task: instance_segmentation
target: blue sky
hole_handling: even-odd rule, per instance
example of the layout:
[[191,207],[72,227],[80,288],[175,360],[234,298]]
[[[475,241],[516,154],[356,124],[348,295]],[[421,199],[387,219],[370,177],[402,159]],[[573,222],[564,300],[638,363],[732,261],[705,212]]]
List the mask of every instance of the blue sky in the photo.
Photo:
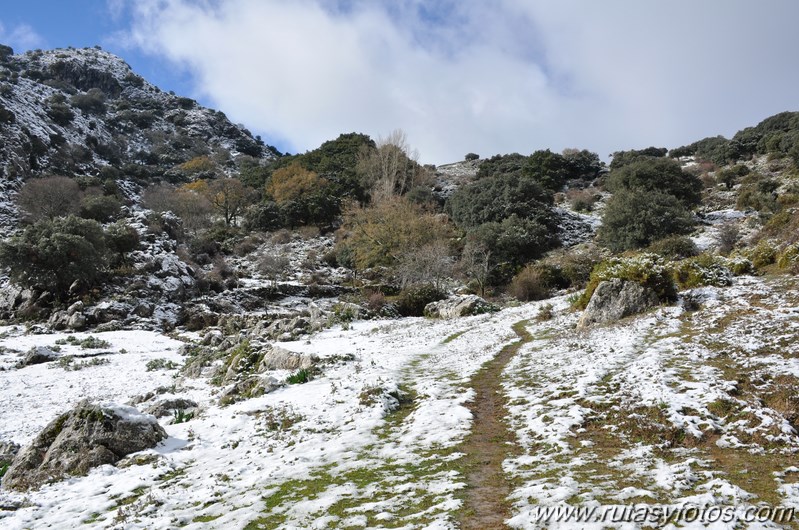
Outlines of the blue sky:
[[780,111],[799,110],[799,34],[794,27],[799,17],[799,3],[794,0],[654,0],[645,2],[628,0],[268,0],[31,0],[6,3],[0,13],[0,40],[17,49],[99,45],[123,57],[139,73],[163,89],[192,97],[226,114],[283,151],[306,151],[343,132],[364,132],[376,138],[402,128],[424,162],[441,164],[461,159],[469,151],[485,156],[513,152],[528,154],[537,149],[589,148],[604,157],[616,150],[654,146],[676,147],[708,136],[732,134]]

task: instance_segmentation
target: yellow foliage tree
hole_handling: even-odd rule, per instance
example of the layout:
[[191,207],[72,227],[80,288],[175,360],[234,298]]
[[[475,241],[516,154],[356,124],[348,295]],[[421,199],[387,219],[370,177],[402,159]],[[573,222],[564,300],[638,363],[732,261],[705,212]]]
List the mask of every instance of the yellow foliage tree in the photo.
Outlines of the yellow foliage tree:
[[279,204],[289,201],[299,199],[307,196],[323,188],[328,184],[327,180],[321,177],[316,173],[306,169],[296,162],[294,162],[289,165],[274,171],[270,180],[266,187],[266,192]]
[[183,190],[197,193],[207,198],[217,213],[222,216],[226,225],[235,225],[244,208],[252,201],[253,195],[252,190],[248,188],[237,178],[220,178],[211,180],[200,180],[184,185]]
[[354,206],[345,211],[343,229],[346,235],[343,243],[352,252],[355,265],[360,269],[382,265],[389,266],[396,264],[407,254],[426,245],[452,238],[452,229],[444,217],[432,214],[401,197],[390,197],[371,207]]

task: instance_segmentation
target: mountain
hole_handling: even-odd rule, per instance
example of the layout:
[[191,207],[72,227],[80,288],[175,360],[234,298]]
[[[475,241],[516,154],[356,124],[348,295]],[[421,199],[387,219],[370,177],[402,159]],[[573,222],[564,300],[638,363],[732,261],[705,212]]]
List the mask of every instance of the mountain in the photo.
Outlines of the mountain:
[[124,60],[99,48],[39,50],[17,55],[6,45],[0,48],[0,219],[14,217],[15,211],[7,196],[26,178],[46,174],[73,176],[88,175],[117,179],[121,176],[140,179],[168,178],[176,166],[198,156],[213,155],[223,168],[232,169],[236,156],[243,155],[264,160],[274,159],[279,153],[240,125],[233,124],[222,112],[203,107],[192,99],[163,91],[136,74]]

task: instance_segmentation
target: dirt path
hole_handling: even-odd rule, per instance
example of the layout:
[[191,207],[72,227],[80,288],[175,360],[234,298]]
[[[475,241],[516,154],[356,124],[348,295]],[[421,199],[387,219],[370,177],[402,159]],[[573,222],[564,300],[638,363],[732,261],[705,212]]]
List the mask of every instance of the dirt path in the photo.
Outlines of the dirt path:
[[523,344],[533,339],[526,327],[527,321],[520,321],[512,327],[520,339],[503,348],[495,358],[485,364],[472,378],[471,385],[475,392],[475,396],[469,407],[473,415],[473,423],[471,431],[459,449],[466,455],[463,461],[466,471],[467,487],[465,491],[464,508],[460,516],[460,526],[465,530],[487,530],[507,528],[503,521],[508,518],[510,506],[507,499],[511,492],[511,488],[502,470],[502,464],[512,451],[515,437],[505,422],[507,403],[502,391],[501,375],[506,366]]

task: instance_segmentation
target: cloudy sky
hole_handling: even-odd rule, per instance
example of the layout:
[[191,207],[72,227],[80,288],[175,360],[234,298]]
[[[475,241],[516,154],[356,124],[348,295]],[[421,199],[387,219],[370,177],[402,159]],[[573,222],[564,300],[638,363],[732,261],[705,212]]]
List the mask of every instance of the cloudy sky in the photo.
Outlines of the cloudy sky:
[[588,148],[605,157],[612,151],[652,145],[674,147],[717,134],[728,136],[782,110],[799,110],[799,33],[795,29],[799,8],[797,0],[600,0],[85,0],[81,1],[29,0],[0,12],[0,39],[17,48],[100,45],[120,55],[151,81],[220,109],[283,151],[303,152],[343,132],[364,132],[376,138],[401,127],[423,162],[440,164],[461,159],[469,151],[483,155],[573,147]]

